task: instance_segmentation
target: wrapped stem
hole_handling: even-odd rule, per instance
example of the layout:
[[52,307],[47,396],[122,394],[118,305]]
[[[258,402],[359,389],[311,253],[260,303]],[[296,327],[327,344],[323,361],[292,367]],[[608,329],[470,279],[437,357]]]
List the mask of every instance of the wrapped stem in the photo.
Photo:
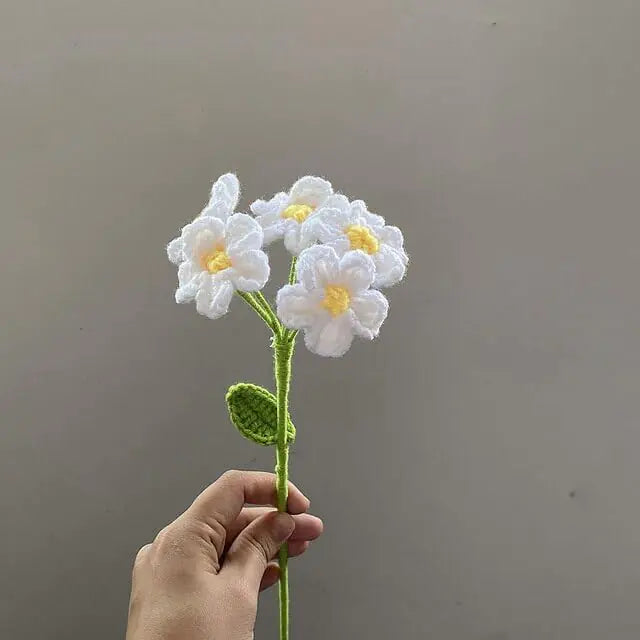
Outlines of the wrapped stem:
[[[277,509],[282,512],[287,512],[289,462],[289,451],[288,430],[289,416],[288,399],[291,377],[292,359],[297,331],[286,329],[279,321],[272,307],[261,292],[252,293],[237,292],[242,297],[271,329],[273,333],[274,363],[274,370],[276,389],[277,419],[276,446],[276,477]],[[286,542],[281,548],[278,555],[280,572],[279,587],[279,604],[280,640],[289,640],[289,595],[288,572],[288,546]],[[296,257],[291,262],[288,283],[295,283],[296,271]]]
[[[287,511],[289,451],[287,424],[289,414],[288,407],[288,398],[291,376],[291,365],[294,348],[294,343],[284,340],[276,340],[274,345],[275,357],[275,372],[277,407],[276,475],[277,491],[277,509],[282,512]],[[280,573],[279,588],[280,640],[289,640],[289,598],[288,575],[288,546],[284,543],[279,552],[279,563]]]

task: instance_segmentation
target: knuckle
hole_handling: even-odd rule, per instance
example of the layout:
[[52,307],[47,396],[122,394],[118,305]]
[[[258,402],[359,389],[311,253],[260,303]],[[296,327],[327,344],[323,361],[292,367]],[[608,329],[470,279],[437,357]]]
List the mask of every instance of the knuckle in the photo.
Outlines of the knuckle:
[[172,539],[172,525],[167,525],[160,530],[156,535],[153,544],[156,548],[160,548],[165,545]]
[[245,472],[236,469],[232,469],[224,472],[221,477],[225,480],[231,483],[238,482],[244,478]]
[[135,557],[134,562],[134,569],[138,567],[143,564],[146,560],[151,549],[152,545],[150,544],[146,544],[139,549]]
[[160,557],[171,556],[182,553],[186,543],[186,538],[184,528],[177,520],[161,529],[156,536],[153,542],[153,547],[155,551]]

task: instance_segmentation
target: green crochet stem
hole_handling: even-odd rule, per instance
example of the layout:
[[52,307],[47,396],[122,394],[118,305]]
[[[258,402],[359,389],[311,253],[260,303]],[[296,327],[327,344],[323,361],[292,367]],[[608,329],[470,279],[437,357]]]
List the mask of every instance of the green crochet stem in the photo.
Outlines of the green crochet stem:
[[[252,293],[238,292],[241,297],[248,303],[273,332],[274,364],[274,371],[276,387],[277,413],[276,458],[276,475],[277,509],[282,512],[287,512],[289,462],[288,424],[289,420],[288,398],[291,378],[292,361],[297,331],[287,329],[282,325],[268,301],[261,292]],[[280,571],[279,588],[279,604],[280,640],[289,640],[289,606],[290,602],[288,576],[288,545],[284,544],[279,551],[279,567]],[[295,282],[296,266],[296,257],[291,262],[288,281],[290,285]]]
[[260,290],[254,294],[255,298],[262,307],[271,323],[270,326],[275,327],[274,333],[279,336],[284,330],[276,315],[268,301],[264,296]]
[[276,324],[274,324],[271,317],[267,312],[260,301],[254,294],[241,291],[237,291],[237,293],[248,305],[252,307],[265,323],[271,328],[275,335],[278,335],[280,330],[280,324],[274,316]]
[[[288,403],[288,397],[291,375],[291,366],[294,347],[294,343],[281,338],[275,340],[274,346],[275,364],[274,368],[276,384],[277,410],[276,474],[277,490],[277,507],[279,511],[287,512],[288,487],[289,447],[287,439]],[[279,555],[280,578],[279,584],[280,634],[280,640],[289,640],[289,597],[288,574],[288,547],[286,543],[280,548]]]
[[288,282],[290,284],[294,284],[296,279],[296,273],[297,257],[294,256],[290,264],[290,268]]

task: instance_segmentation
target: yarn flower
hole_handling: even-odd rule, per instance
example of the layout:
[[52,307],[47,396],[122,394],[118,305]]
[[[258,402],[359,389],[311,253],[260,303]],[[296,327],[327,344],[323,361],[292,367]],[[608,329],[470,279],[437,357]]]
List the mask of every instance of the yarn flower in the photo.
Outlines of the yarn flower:
[[[228,173],[221,176],[213,183],[208,203],[201,212],[198,217],[208,216],[218,218],[224,222],[234,212],[238,202],[240,191],[240,186],[236,174]],[[167,245],[167,253],[170,261],[178,266],[185,258],[183,251],[184,243],[182,236],[178,236]]]
[[398,283],[405,276],[408,258],[403,246],[403,234],[397,227],[386,225],[383,217],[369,212],[365,203],[361,199],[350,202],[345,196],[336,194],[327,199],[321,210],[309,221],[308,230],[312,242],[316,240],[334,249],[340,257],[353,250],[361,250],[372,257],[375,267],[375,277],[372,285],[377,288],[388,287]]
[[[277,510],[287,511],[290,446],[298,436],[289,411],[289,395],[293,359],[298,333],[302,329],[307,349],[322,356],[339,357],[347,352],[355,336],[370,340],[376,337],[388,313],[388,299],[377,289],[400,282],[405,273],[408,261],[400,229],[386,225],[383,218],[370,212],[362,200],[350,202],[345,196],[334,193],[330,183],[319,177],[308,176],[298,179],[288,192],[278,192],[269,200],[256,200],[250,207],[255,217],[235,212],[241,188],[235,175],[226,173],[213,184],[208,203],[195,220],[183,227],[180,235],[167,245],[168,258],[178,267],[178,287],[174,295],[177,303],[194,302],[199,313],[214,320],[227,312],[234,292],[255,311],[269,330],[274,363],[274,391],[246,382],[237,382],[229,387],[225,396],[231,421],[244,437],[258,444],[275,447],[275,489]],[[287,283],[277,292],[275,309],[261,291],[270,276],[268,257],[262,250],[263,243],[271,243],[283,237],[285,246],[292,256]],[[279,577],[279,640],[289,640],[289,613],[288,548],[286,542],[278,551]]]
[[[215,319],[225,314],[228,310],[234,291],[245,292],[255,292],[261,289],[268,280],[270,271],[267,255],[261,250],[263,235],[261,227],[250,215],[236,212],[225,219],[208,215],[201,215],[182,229],[181,236],[170,243],[167,248],[169,259],[175,263],[177,253],[180,258],[178,273],[178,287],[175,294],[176,303],[185,303],[195,301],[197,311],[208,318]],[[179,255],[175,247],[180,246]]]
[[322,178],[311,176],[306,176],[295,182],[288,193],[282,192],[277,193],[269,200],[256,200],[250,207],[263,229],[265,244],[269,244],[280,238],[284,238],[284,244],[288,251],[294,255],[298,255],[301,251],[313,243],[313,239],[309,232],[309,223],[315,211],[323,206],[328,197],[334,193],[331,184]]
[[355,335],[371,340],[376,337],[388,311],[388,302],[383,294],[370,288],[374,282],[376,273],[373,259],[366,253],[360,250],[347,252],[340,258],[334,249],[328,246],[317,245],[302,251],[297,262],[297,284],[284,286],[277,294],[277,315],[285,326],[291,329],[304,329],[305,344],[309,350],[319,355],[337,357],[342,356],[349,348]]

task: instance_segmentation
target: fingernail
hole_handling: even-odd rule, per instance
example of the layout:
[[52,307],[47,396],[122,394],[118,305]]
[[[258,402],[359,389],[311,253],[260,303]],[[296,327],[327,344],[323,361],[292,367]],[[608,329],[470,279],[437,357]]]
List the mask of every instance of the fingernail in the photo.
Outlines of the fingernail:
[[302,503],[298,503],[298,499],[297,495],[292,501],[292,497],[290,494],[287,504],[287,512],[294,514],[299,514],[308,511],[311,503],[309,499],[303,494],[299,494],[303,499]]

